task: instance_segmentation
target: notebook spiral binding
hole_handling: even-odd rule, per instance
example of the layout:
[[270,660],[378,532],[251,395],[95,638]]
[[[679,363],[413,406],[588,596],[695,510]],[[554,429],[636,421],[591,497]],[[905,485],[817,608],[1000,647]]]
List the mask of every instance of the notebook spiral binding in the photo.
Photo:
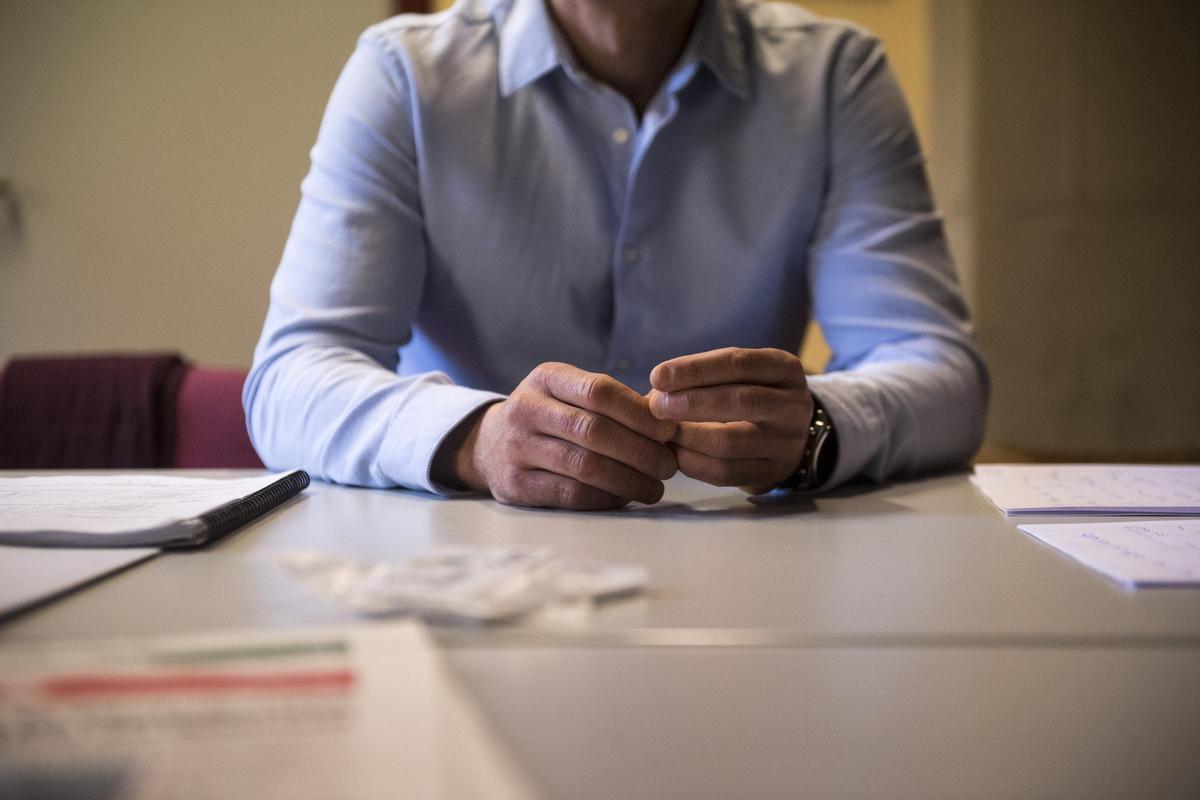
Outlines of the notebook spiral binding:
[[202,545],[220,538],[263,515],[299,493],[309,486],[310,480],[308,473],[302,470],[297,470],[264,488],[242,498],[200,515],[199,519],[203,522],[206,530],[203,540],[190,546]]

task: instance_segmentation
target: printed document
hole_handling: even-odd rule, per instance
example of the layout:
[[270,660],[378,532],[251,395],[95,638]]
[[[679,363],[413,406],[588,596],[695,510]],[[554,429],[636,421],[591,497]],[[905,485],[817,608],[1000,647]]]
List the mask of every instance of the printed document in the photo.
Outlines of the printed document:
[[973,481],[994,505],[1007,514],[1119,514],[1200,515],[1200,466],[1065,464],[1014,465],[1009,464],[976,465]]
[[538,796],[528,778],[491,732],[473,702],[449,672],[422,625],[409,621],[396,624],[264,633],[211,634],[132,640],[8,644],[0,653],[0,797],[27,797],[34,786],[38,797],[102,797],[108,800],[171,798],[178,800],[285,800],[493,798],[511,800]]
[[211,528],[203,518],[287,481],[291,474],[267,474],[236,478],[209,478],[149,473],[114,474],[100,473],[92,475],[67,475],[0,477],[0,543],[16,545],[84,547],[122,545],[162,546],[203,543]]
[[1143,522],[1069,523],[1021,525],[1019,529],[1056,548],[1095,570],[1128,586],[1200,586],[1200,520],[1156,520]]

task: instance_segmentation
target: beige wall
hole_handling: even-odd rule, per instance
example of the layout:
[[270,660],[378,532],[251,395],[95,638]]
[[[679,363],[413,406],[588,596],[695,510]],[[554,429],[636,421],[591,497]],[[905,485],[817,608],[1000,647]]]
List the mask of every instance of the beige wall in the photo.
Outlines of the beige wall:
[[267,285],[278,261],[325,100],[361,29],[386,16],[386,0],[0,0],[0,178],[9,180],[20,217],[19,226],[0,202],[0,362],[13,353],[173,347],[205,363],[248,364],[265,309]]
[[973,240],[980,343],[993,372],[994,388],[989,437],[993,443],[1046,459],[1200,459],[1200,313],[1200,92],[1199,5],[1168,0],[1132,4],[1121,0],[936,0],[935,15],[973,9],[959,23],[956,38],[935,40],[935,51],[959,54],[952,78],[969,82],[966,106],[934,88],[936,119],[953,121],[959,131]]

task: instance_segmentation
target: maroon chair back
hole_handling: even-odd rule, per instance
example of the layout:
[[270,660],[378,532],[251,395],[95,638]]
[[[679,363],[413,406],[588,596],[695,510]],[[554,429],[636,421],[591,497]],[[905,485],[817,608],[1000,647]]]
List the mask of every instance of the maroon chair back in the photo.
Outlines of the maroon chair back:
[[254,449],[247,432],[241,398],[246,372],[241,370],[198,367],[191,367],[184,375],[178,395],[173,466],[181,468],[260,468],[264,466]]
[[13,469],[117,468],[150,468],[171,466],[177,391],[187,365],[177,353],[167,352],[123,353],[37,354],[13,357],[4,365],[0,390],[0,468]]

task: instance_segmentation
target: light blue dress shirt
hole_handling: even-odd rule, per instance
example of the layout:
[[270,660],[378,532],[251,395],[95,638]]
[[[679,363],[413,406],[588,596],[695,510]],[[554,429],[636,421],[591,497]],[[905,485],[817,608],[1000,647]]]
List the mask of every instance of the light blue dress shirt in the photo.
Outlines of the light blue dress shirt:
[[835,355],[827,373],[809,378],[838,431],[840,451],[832,485],[861,474],[877,479],[965,462],[981,440],[987,388],[910,117],[878,40],[848,24],[820,19],[790,4],[727,0],[705,2],[683,56],[640,119],[626,98],[581,72],[540,0],[464,0],[443,14],[396,17],[365,31],[332,94],[302,187],[302,198],[271,292],[270,309],[243,396],[251,436],[265,463],[275,469],[302,467],[321,479],[357,485],[434,490],[429,467],[441,440],[473,410],[513,389],[539,362],[560,361],[606,373],[645,393],[651,368],[670,357],[729,346],[798,349],[811,314],[820,324]]

